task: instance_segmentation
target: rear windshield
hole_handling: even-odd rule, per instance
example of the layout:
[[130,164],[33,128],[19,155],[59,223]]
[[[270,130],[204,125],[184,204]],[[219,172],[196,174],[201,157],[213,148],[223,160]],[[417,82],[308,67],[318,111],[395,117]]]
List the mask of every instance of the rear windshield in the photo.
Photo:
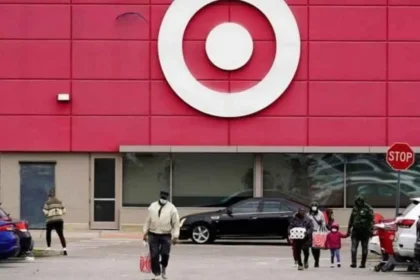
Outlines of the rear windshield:
[[1,207],[0,209],[0,219],[3,218],[8,218],[7,214]]
[[406,208],[402,214],[402,216],[406,216],[410,211],[416,207],[419,203],[418,201],[412,201],[412,203]]

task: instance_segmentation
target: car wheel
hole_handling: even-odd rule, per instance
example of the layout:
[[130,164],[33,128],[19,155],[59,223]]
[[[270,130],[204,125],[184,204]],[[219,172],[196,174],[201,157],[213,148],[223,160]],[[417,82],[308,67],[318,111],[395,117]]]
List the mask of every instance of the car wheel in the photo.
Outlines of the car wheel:
[[209,243],[213,241],[213,238],[210,230],[208,225],[204,224],[198,224],[193,227],[191,235],[192,241],[197,244],[204,244]]

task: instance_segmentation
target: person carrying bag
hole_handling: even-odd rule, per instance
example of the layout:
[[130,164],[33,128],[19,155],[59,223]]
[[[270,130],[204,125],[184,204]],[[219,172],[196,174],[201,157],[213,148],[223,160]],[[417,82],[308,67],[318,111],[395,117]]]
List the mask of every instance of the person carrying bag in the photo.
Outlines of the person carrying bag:
[[326,224],[324,214],[319,209],[318,202],[312,202],[310,206],[310,210],[308,214],[309,217],[312,222],[314,229],[312,239],[312,246],[311,251],[315,262],[314,267],[317,268],[319,267],[320,249],[325,249],[325,244],[328,231],[326,228]]

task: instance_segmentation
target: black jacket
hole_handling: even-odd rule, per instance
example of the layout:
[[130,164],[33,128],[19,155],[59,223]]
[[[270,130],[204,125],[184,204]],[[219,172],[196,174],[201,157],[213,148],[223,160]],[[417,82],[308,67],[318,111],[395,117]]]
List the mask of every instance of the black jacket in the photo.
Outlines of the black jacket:
[[305,239],[301,240],[304,242],[304,246],[306,247],[310,247],[312,246],[312,242],[313,224],[309,217],[306,216],[302,219],[298,217],[297,218],[296,214],[290,223],[288,229],[289,235],[291,229],[299,227],[307,229],[306,230],[306,235]]

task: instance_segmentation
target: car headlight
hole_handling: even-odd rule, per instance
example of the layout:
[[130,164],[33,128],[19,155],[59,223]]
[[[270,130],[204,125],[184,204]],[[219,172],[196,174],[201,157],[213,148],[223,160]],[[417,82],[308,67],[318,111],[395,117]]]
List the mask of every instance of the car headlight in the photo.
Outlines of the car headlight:
[[180,221],[180,227],[182,227],[186,219],[187,218],[182,218]]

